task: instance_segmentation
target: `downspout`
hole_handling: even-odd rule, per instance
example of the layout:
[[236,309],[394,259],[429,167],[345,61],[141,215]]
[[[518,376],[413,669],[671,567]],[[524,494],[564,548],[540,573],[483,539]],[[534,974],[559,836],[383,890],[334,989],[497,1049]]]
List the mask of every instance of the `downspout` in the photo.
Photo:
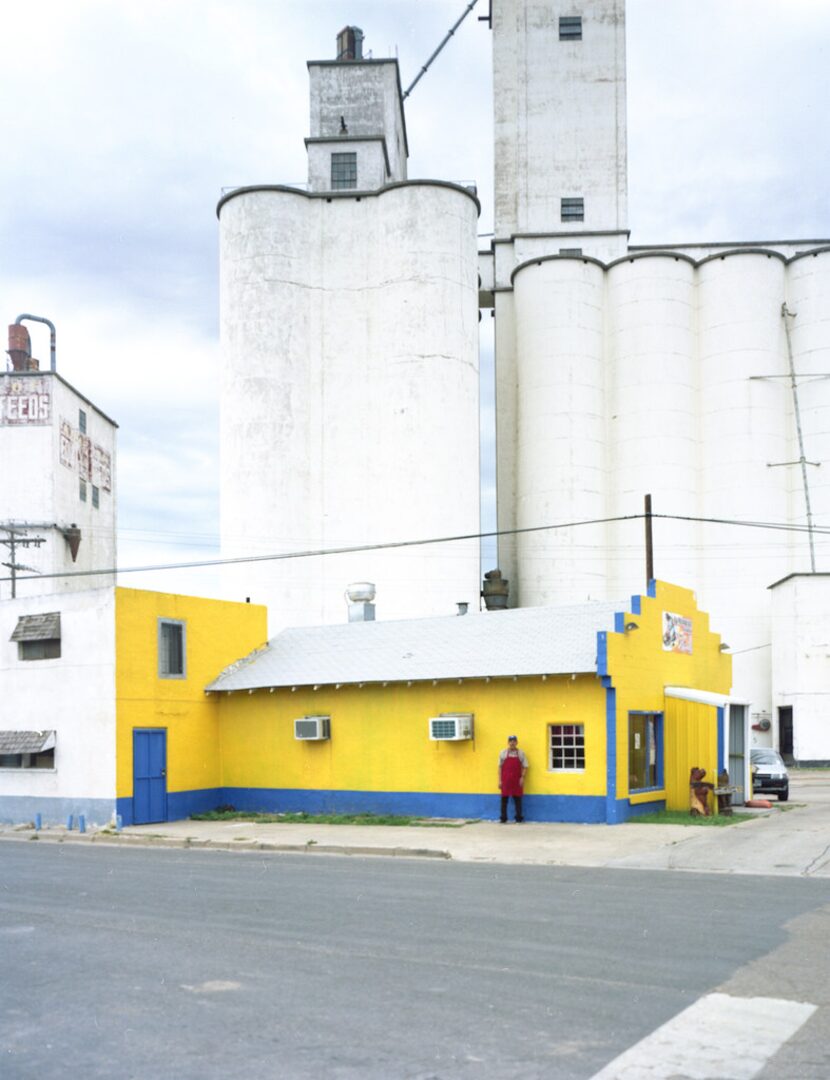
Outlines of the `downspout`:
[[812,517],[807,470],[807,461],[805,456],[803,435],[801,423],[797,379],[794,364],[791,339],[790,320],[795,317],[797,313],[789,312],[786,303],[782,303],[781,312],[785,330],[790,379],[798,441],[799,454],[806,510],[806,517],[810,552],[811,572],[816,573],[816,567]]

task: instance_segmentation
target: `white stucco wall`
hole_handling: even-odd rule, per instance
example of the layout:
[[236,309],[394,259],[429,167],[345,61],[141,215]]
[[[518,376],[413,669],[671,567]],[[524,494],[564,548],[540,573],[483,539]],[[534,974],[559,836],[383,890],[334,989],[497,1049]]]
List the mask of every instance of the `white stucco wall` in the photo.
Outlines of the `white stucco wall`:
[[[5,465],[0,471],[0,521],[34,525],[29,534],[46,538],[42,546],[18,549],[17,562],[34,568],[44,575],[116,565],[116,425],[55,373],[44,372],[28,374],[8,373],[2,376],[3,386],[18,383],[21,388],[36,387],[44,403],[45,422],[12,423],[5,414],[0,421],[0,459]],[[17,581],[17,596],[33,596],[65,590],[84,590],[106,583],[107,578],[54,578],[32,579]],[[81,529],[81,542],[75,564],[61,530],[74,523]],[[0,598],[11,597],[10,583],[0,581]],[[79,411],[86,413],[86,434],[79,431]],[[86,480],[86,502],[80,499],[80,479]],[[93,505],[93,484],[98,489],[99,507]],[[20,571],[20,579],[26,579],[26,571]]]
[[[809,470],[814,521],[821,524],[830,514],[830,379],[819,377],[830,371],[830,250],[791,259],[741,249],[699,262],[664,254],[620,260],[606,268],[590,260],[552,259],[529,263],[513,274],[513,294],[497,293],[498,421],[499,490],[500,524],[524,527],[643,513],[643,495],[652,493],[655,513],[804,525],[806,518],[801,476],[798,461],[782,304],[796,312],[792,334],[804,434]],[[654,524],[656,576],[692,587],[734,655],[734,696],[752,702],[750,720],[772,719],[770,582],[810,565],[806,534],[657,519]],[[502,546],[514,604],[534,605],[632,593],[644,584],[643,523],[639,521],[530,535]],[[830,543],[816,537],[818,569],[830,560]],[[516,320],[498,319],[510,306],[507,296],[512,294]]]
[[774,707],[791,706],[793,711],[793,751],[796,762],[830,762],[830,573],[794,575],[774,585],[770,590],[772,601],[772,670],[775,689]]
[[[472,533],[479,529],[476,201],[462,189],[429,181],[391,187],[374,195],[314,197],[291,191],[250,191],[228,200],[221,208],[221,328],[224,357],[221,432],[221,526],[223,555],[315,549]],[[477,605],[479,589],[478,544],[475,540],[455,544],[230,567],[226,595],[267,603],[275,626],[345,620],[344,589],[351,581],[368,580],[378,585],[377,617],[390,618],[451,612],[457,600]]]
[[[311,191],[325,191],[331,188],[328,160],[332,151],[354,151],[358,153],[358,188],[363,190],[407,179],[407,147],[397,60],[390,59],[354,61],[312,61],[308,63],[310,91],[310,120],[309,131],[311,139],[347,137],[343,143],[309,144],[309,187]],[[385,148],[353,140],[381,137]],[[385,169],[376,182],[372,181],[382,162]],[[388,170],[384,159],[388,159]]]
[[[627,180],[625,54],[625,16],[623,0],[590,0],[573,11],[545,0],[495,0],[493,7],[493,45],[496,237],[506,237],[516,233],[554,232],[584,234],[597,230],[625,230],[627,226]],[[585,199],[585,221],[571,226],[561,223],[560,198],[580,196]],[[559,15],[582,14],[582,41],[559,40]]]
[[[108,588],[3,601],[0,605],[0,687],[2,691],[2,729],[7,730],[56,730],[55,770],[0,768],[0,820],[28,820],[39,809],[45,821],[63,821],[67,813],[86,813],[89,821],[108,821],[115,806],[115,632],[114,589]],[[61,613],[61,658],[25,661],[19,660],[17,643],[9,640],[20,617],[45,612]]]

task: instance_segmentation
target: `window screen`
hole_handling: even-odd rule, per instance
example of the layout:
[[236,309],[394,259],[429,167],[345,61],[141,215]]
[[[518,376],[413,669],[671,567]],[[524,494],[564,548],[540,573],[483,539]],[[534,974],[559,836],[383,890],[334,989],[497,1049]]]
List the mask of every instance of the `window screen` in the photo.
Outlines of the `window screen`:
[[559,21],[559,36],[560,40],[582,40],[582,20],[581,16],[560,16]]
[[357,184],[357,152],[338,152],[331,155],[331,185],[333,190],[355,188]]
[[159,677],[164,678],[183,678],[185,674],[185,626],[183,622],[164,620],[159,620],[158,638],[159,656]]
[[580,197],[561,198],[561,219],[563,222],[584,221],[584,199]]

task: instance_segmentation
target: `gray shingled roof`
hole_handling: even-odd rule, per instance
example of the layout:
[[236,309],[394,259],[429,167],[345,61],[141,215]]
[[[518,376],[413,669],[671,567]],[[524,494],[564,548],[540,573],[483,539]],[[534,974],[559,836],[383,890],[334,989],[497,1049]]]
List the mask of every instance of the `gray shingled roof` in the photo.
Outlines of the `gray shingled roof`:
[[55,730],[34,731],[15,730],[13,731],[0,731],[0,754],[39,753],[55,746]]
[[471,615],[395,621],[382,621],[287,629],[270,641],[267,646],[236,662],[207,686],[207,690],[239,690],[302,685],[511,676],[595,672],[598,630],[614,630],[614,612],[627,610],[627,601],[613,602],[593,602],[567,607],[537,607]]
[[10,640],[15,641],[53,640],[61,638],[61,624],[59,612],[51,612],[19,616],[15,629],[12,634]]

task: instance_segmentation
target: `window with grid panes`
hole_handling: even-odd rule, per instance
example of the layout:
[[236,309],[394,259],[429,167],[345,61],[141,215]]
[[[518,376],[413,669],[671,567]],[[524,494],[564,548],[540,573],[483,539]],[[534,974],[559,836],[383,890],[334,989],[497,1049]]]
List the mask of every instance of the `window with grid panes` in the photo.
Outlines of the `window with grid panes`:
[[356,188],[357,184],[357,152],[337,152],[331,154],[331,185],[333,190]]
[[550,740],[550,769],[554,771],[585,771],[585,751],[584,724],[558,724],[549,726]]
[[563,222],[584,221],[584,199],[580,197],[561,198],[561,219]]
[[559,40],[582,40],[582,16],[559,16]]

